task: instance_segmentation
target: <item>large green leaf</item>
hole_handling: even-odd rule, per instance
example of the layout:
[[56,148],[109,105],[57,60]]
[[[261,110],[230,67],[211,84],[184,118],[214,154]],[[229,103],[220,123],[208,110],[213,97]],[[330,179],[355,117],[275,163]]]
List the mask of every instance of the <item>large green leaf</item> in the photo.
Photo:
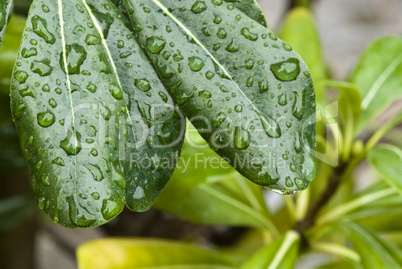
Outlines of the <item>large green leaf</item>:
[[124,269],[128,268],[133,269],[138,268],[142,269],[161,268],[184,269],[188,268],[207,269],[223,269],[234,268],[229,262],[215,254],[194,247],[190,245],[183,244],[162,240],[140,239],[103,239],[86,243],[78,248],[77,253],[78,269]]
[[241,268],[244,269],[264,268],[271,269],[275,269],[279,268],[284,269],[293,269],[297,260],[300,240],[299,234],[293,231],[288,231],[284,236],[265,247],[259,251],[246,262]]
[[145,3],[139,0],[125,0],[138,40],[145,47],[166,87],[183,112],[192,122],[212,148],[243,175],[254,182],[282,193],[292,193],[305,189],[314,178],[316,173],[315,159],[308,150],[315,146],[315,96],[310,73],[302,60],[292,48],[267,29],[254,21],[233,6],[224,4],[222,0],[206,1],[163,1],[153,0]]
[[360,59],[351,79],[352,82],[357,85],[361,92],[363,98],[362,105],[363,113],[359,123],[358,131],[362,129],[372,120],[388,107],[391,103],[398,99],[402,98],[402,38],[398,36],[388,37],[379,39],[370,44]]
[[280,36],[283,40],[292,46],[300,55],[306,63],[310,71],[315,84],[315,88],[317,97],[317,102],[323,105],[325,104],[325,90],[324,86],[316,83],[327,78],[326,66],[325,65],[324,56],[319,33],[313,16],[307,8],[302,7],[298,7],[289,12],[283,24]]
[[[28,160],[33,190],[38,197],[38,205],[56,222],[68,227],[92,227],[109,221],[123,209],[125,200],[131,209],[141,211],[150,207],[155,197],[164,186],[175,166],[175,160],[170,155],[176,156],[180,147],[180,120],[175,119],[175,109],[147,59],[141,51],[130,31],[122,14],[108,0],[93,2],[95,7],[81,0],[67,1],[63,0],[53,1],[35,0],[31,8],[14,75],[11,95],[13,114],[25,156]],[[153,154],[161,158],[169,155],[173,162],[161,168]],[[136,167],[135,157],[153,161],[151,166]],[[164,154],[151,150],[153,146],[165,147]],[[151,110],[150,104],[155,105],[155,110]]]
[[[127,183],[126,190],[126,202],[129,208],[136,211],[144,211],[149,209],[170,178],[175,168],[184,139],[185,125],[185,118],[181,118],[181,114],[156,74],[146,54],[136,42],[131,31],[128,27],[129,23],[115,7],[107,0],[87,0],[94,14],[101,23],[103,32],[108,32],[106,44],[114,61],[115,66],[122,88],[127,95],[126,99],[131,118],[131,122],[128,127],[132,129],[128,135],[127,141],[120,142],[120,147],[126,152],[125,161],[123,166]],[[113,22],[108,29],[107,19]]]
[[11,0],[1,0],[0,3],[0,47],[3,40],[3,38],[7,24],[8,18],[10,12],[11,6]]
[[198,223],[213,225],[241,225],[272,229],[269,219],[269,215],[266,208],[261,188],[245,179],[211,149],[196,131],[193,127],[188,130],[187,139],[182,149],[181,159],[171,180],[165,189],[158,198],[155,204],[159,209],[163,210],[183,219]]
[[401,250],[389,242],[384,239],[380,237],[375,233],[362,226],[352,222],[340,222],[337,224],[339,227],[352,242],[357,252],[360,254],[364,268],[370,269],[387,268],[402,268],[402,254]]
[[402,151],[400,148],[390,145],[384,145],[373,148],[369,151],[368,155],[368,159],[371,165],[383,176],[387,183],[388,183],[398,191],[402,196],[402,177],[401,179],[402,171]]

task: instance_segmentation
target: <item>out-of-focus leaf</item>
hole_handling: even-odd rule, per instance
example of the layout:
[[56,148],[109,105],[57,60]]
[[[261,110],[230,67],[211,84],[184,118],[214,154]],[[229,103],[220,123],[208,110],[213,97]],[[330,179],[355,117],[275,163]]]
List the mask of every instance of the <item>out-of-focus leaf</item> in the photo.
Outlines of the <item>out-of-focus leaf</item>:
[[379,39],[370,44],[361,57],[351,78],[352,83],[356,84],[363,98],[362,105],[363,114],[359,121],[358,130],[360,131],[372,120],[388,107],[393,102],[398,99],[402,98],[402,37],[393,36]]
[[162,240],[140,239],[103,239],[83,244],[79,247],[77,251],[78,269],[137,269],[165,268],[184,269],[188,268],[217,269],[225,269],[234,268],[230,263],[223,258],[212,253],[197,248],[190,245],[183,244]]
[[247,180],[239,174],[227,163],[222,158],[209,148],[207,144],[193,127],[188,127],[187,138],[182,151],[180,160],[176,169],[170,181],[165,189],[157,199],[155,204],[158,208],[181,218],[198,223],[217,225],[243,225],[268,228],[269,224],[269,216],[262,193],[262,188]]
[[313,16],[308,8],[298,7],[289,12],[284,22],[280,36],[286,42],[292,46],[296,52],[298,52],[306,63],[311,73],[313,80],[316,84],[315,86],[317,102],[323,105],[325,104],[325,87],[316,83],[327,78],[327,72],[319,33]]
[[352,144],[354,140],[355,134],[359,119],[361,115],[362,111],[360,106],[361,102],[361,98],[360,93],[356,86],[350,83],[345,82],[331,81],[323,81],[322,84],[323,85],[336,88],[340,91],[338,102],[339,115],[341,119],[342,123],[343,146],[342,150],[343,158],[346,162],[348,160],[352,149]]
[[262,268],[273,269],[293,269],[298,257],[298,252],[299,248],[300,238],[299,234],[293,231],[288,231],[282,238],[278,239],[272,243],[262,249],[249,259],[241,268],[244,269],[258,269]]
[[402,196],[402,150],[399,148],[392,145],[384,145],[382,146],[378,146],[370,150],[368,154],[368,159],[370,163],[384,178],[387,183],[398,191]]
[[402,251],[386,240],[382,238],[375,233],[360,225],[349,221],[343,221],[336,224],[345,234],[348,239],[353,243],[354,247],[361,257],[365,269],[394,268],[402,268]]
[[18,49],[22,36],[23,31],[25,24],[25,18],[17,15],[13,15],[10,19],[6,30],[4,36],[4,41],[0,49],[0,63],[1,67],[0,78],[0,125],[12,121],[11,113],[10,108],[10,100],[9,96],[10,92],[10,86],[12,73],[18,54]]
[[33,207],[35,201],[31,198],[23,196],[16,196],[14,197],[8,198],[0,201],[0,232],[8,229],[15,225],[20,221],[24,219],[29,213]]
[[340,262],[335,262],[320,266],[321,267],[317,267],[314,269],[341,269],[339,268],[348,269],[364,269],[363,265],[350,261],[338,261]]
[[0,169],[1,173],[12,173],[21,171],[26,168],[26,163],[25,159],[22,154],[17,132],[15,127],[12,123],[8,123],[0,126]]
[[3,40],[3,38],[7,24],[10,11],[11,7],[11,0],[1,0],[0,3],[0,47]]
[[315,158],[309,149],[315,148],[315,94],[310,72],[300,56],[287,44],[266,28],[262,26],[229,3],[220,0],[212,1],[188,1],[154,0],[144,2],[140,0],[124,0],[139,41],[147,51],[166,87],[182,111],[200,132],[206,129],[201,135],[218,154],[229,161],[241,174],[255,183],[282,193],[293,193],[305,189],[315,177],[317,170]]

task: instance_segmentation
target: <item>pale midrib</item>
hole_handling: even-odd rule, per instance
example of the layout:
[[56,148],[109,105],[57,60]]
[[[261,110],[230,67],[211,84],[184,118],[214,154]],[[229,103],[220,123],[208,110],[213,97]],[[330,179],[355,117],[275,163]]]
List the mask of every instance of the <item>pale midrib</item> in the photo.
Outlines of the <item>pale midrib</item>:
[[379,77],[372,86],[363,100],[361,106],[363,110],[367,109],[369,105],[372,101],[381,87],[386,81],[402,61],[402,54],[401,54],[394,60],[393,60],[391,64],[383,71]]
[[[104,47],[107,53],[109,60],[110,65],[112,65],[112,66],[116,81],[117,81],[121,90],[123,91],[123,88],[117,71],[117,67],[116,66],[112,55],[107,44],[106,40],[101,27],[98,22],[98,21],[94,15],[93,15],[91,10],[87,3],[83,0],[81,0],[84,5],[94,24],[101,38],[103,47]],[[132,127],[134,126],[131,117],[129,108],[125,105],[126,110],[129,114],[128,117]],[[134,127],[133,127],[132,128],[133,133],[134,131]],[[95,1],[99,1],[101,0],[97,0]]]
[[252,106],[256,113],[260,113],[259,110],[241,89],[238,84],[234,81],[232,77],[228,72],[225,67],[221,65],[221,64],[198,39],[189,29],[170,12],[164,5],[157,0],[152,0],[156,5],[162,9],[164,13],[168,15],[173,21],[187,33],[207,54],[224,72],[226,76],[230,78],[231,82],[232,81],[239,91],[250,104]]
[[[75,150],[77,150],[78,144],[76,132],[75,118],[74,105],[72,94],[71,84],[70,77],[68,69],[67,57],[66,52],[66,46],[67,44],[65,38],[64,24],[63,9],[63,5],[62,0],[58,0],[58,7],[60,24],[61,38],[62,46],[62,50],[64,65],[65,75],[66,73],[67,86],[69,94],[70,103],[72,116],[72,124],[74,136]],[[77,163],[77,155],[75,155],[74,158],[75,170],[74,168],[75,175],[74,179],[76,184],[74,184],[74,190],[75,196],[73,197],[77,197],[77,170],[78,172]],[[68,131],[67,133],[67,140],[68,138]]]
[[299,236],[296,232],[291,231],[286,234],[284,239],[279,249],[276,253],[273,260],[267,268],[268,269],[278,269],[282,260],[284,259],[287,253],[294,243],[294,242],[298,240]]

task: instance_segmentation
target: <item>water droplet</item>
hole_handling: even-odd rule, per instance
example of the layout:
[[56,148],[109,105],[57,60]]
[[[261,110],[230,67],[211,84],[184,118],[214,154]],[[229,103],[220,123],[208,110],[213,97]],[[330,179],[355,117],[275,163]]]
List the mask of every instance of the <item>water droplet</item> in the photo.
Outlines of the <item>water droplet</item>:
[[149,91],[151,88],[151,86],[148,80],[146,79],[135,79],[135,86],[142,91],[145,92]]
[[250,144],[250,137],[249,132],[245,130],[241,127],[240,126],[236,126],[235,128],[234,137],[234,143],[235,147],[242,150],[248,148]]
[[47,23],[46,20],[37,15],[33,17],[32,17],[31,21],[33,26],[33,31],[38,35],[44,39],[46,43],[53,44],[54,44],[56,40],[54,35],[48,31],[47,27]]
[[16,71],[14,74],[14,78],[21,83],[25,83],[25,82],[27,79],[29,75],[26,72],[22,71]]
[[304,114],[304,105],[305,93],[305,89],[302,89],[302,92],[295,91],[295,97],[292,113],[297,119],[301,120]]
[[294,180],[297,187],[301,189],[304,189],[304,185],[305,185],[303,180],[299,179],[300,178],[295,178],[295,180]]
[[212,123],[212,126],[217,127],[219,127],[226,118],[226,114],[222,112],[221,112],[218,114],[217,115]]
[[109,220],[119,213],[120,209],[120,208],[119,204],[111,200],[108,200],[104,199],[102,205],[101,212],[105,220]]
[[279,138],[281,135],[281,130],[279,125],[275,120],[268,116],[267,117],[260,114],[259,115],[260,119],[262,123],[263,127],[265,131],[270,137],[275,138]]
[[201,70],[204,66],[205,65],[204,61],[200,58],[195,56],[189,58],[189,66],[192,71],[197,72]]
[[158,93],[161,98],[164,102],[167,102],[168,98],[166,94],[162,92],[160,92]]
[[[79,74],[81,65],[83,64],[87,56],[87,52],[86,52],[85,48],[80,45],[75,43],[76,44],[68,45],[65,47],[65,51],[67,60],[67,69],[69,74]],[[60,57],[60,64],[65,73],[68,73],[65,69],[65,65],[63,52],[61,52]]]
[[283,48],[287,51],[292,51],[292,47],[289,45],[285,43],[283,43]]
[[239,50],[239,46],[235,41],[233,38],[232,40],[226,48],[227,51],[233,53],[238,51]]
[[212,94],[208,91],[204,90],[205,91],[200,91],[198,95],[200,95],[198,96],[204,99],[208,99],[211,98]]
[[253,86],[254,82],[254,77],[250,77],[247,79],[246,86],[249,87]]
[[196,1],[193,5],[191,9],[191,10],[194,14],[198,14],[206,10],[207,8],[207,7],[204,1]]
[[37,120],[39,125],[46,128],[49,127],[54,124],[55,120],[55,115],[50,111],[45,111],[47,112],[38,113],[37,116]]
[[288,60],[273,64],[272,64],[270,68],[274,75],[278,80],[285,81],[290,81],[295,80],[300,73],[300,63],[298,59],[294,58],[289,58]]
[[241,113],[243,108],[242,105],[238,104],[240,105],[236,105],[235,107],[235,111],[238,113]]
[[53,69],[52,68],[50,65],[50,63],[49,59],[45,59],[41,61],[38,61],[36,60],[31,63],[31,68],[30,66],[31,71],[38,74],[43,77],[51,74]]
[[123,92],[119,86],[111,85],[109,85],[109,90],[112,95],[115,99],[120,100],[123,98]]
[[294,147],[296,152],[299,153],[301,152],[302,148],[301,139],[301,135],[299,131],[296,131],[295,134],[295,140]]
[[268,81],[265,79],[263,80],[258,83],[259,87],[259,92],[262,93],[267,92],[269,90]]
[[287,105],[287,98],[286,94],[283,94],[278,97],[278,101],[279,105],[283,106]]
[[215,14],[214,21],[215,24],[217,24],[221,23],[222,19],[219,15]]
[[212,3],[215,5],[219,6],[223,4],[223,0],[212,0]]
[[49,100],[49,105],[53,108],[57,107],[57,102],[52,98],[50,99]]
[[34,98],[35,98],[36,95],[36,91],[31,86],[27,85],[25,85],[25,86],[19,89],[19,93],[22,97],[26,97],[28,96]]
[[85,42],[89,45],[94,45],[101,44],[101,40],[100,36],[92,35],[93,34],[88,34],[86,37]]
[[227,37],[227,33],[226,32],[223,28],[219,28],[218,33],[217,31],[217,36],[222,39],[225,39]]
[[82,149],[80,139],[81,141],[81,136],[78,132],[74,131],[69,131],[66,138],[60,142],[60,147],[65,151],[67,155],[71,156],[72,155],[77,155],[81,150]]
[[142,187],[138,186],[135,191],[133,197],[135,199],[141,199],[145,197],[145,195],[144,191]]
[[94,156],[98,156],[98,151],[96,149],[92,149],[90,153]]
[[254,66],[254,61],[250,59],[249,59],[245,61],[246,68],[248,69],[252,69]]
[[256,41],[258,38],[258,34],[257,34],[250,32],[250,31],[248,27],[244,27],[243,29],[242,27],[241,33],[244,37],[252,41]]
[[291,162],[290,167],[291,171],[296,172],[296,166],[292,163]]
[[100,194],[97,192],[93,192],[92,194],[91,192],[91,197],[92,195],[93,199],[98,200],[100,199]]
[[44,4],[43,3],[42,8],[43,12],[47,13],[51,11],[50,10],[48,6]]
[[91,82],[90,81],[86,88],[87,90],[93,93],[95,93],[97,89],[97,86]]
[[213,72],[209,71],[207,71],[205,75],[207,79],[212,79],[215,75]]
[[181,93],[176,96],[176,100],[177,104],[181,105],[187,102],[193,97],[193,93],[187,94],[189,93],[183,92]]
[[21,56],[25,58],[29,58],[33,56],[36,56],[37,54],[37,49],[35,48],[31,48],[29,49],[23,48],[21,52]]
[[88,169],[88,170],[92,175],[94,180],[99,182],[103,180],[105,178],[103,173],[102,173],[101,169],[98,165],[88,163],[90,164],[84,164],[83,166]]
[[52,163],[56,164],[60,166],[65,166],[64,160],[60,157],[55,158],[52,162]]
[[276,41],[278,38],[275,34],[271,33],[269,33],[269,37],[273,40]]
[[287,187],[292,187],[294,184],[290,177],[288,177],[290,176],[286,177],[286,182],[285,183]]
[[157,37],[148,37],[146,41],[146,45],[148,49],[151,53],[157,54],[161,52],[164,48],[166,44],[166,42],[164,39]]

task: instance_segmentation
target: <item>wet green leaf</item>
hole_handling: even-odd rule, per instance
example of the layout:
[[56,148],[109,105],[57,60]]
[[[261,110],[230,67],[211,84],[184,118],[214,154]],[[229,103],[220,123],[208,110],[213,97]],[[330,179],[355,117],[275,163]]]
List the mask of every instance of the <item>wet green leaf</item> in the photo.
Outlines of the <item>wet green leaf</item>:
[[309,9],[302,7],[298,7],[289,12],[283,24],[280,36],[283,40],[293,47],[293,48],[303,59],[311,72],[312,78],[315,83],[315,87],[317,102],[323,105],[325,104],[325,90],[324,86],[317,83],[328,78],[327,73],[320,36],[314,18]]
[[262,193],[262,188],[248,181],[239,174],[226,162],[210,148],[192,126],[188,130],[187,139],[183,147],[181,158],[171,180],[165,189],[158,198],[155,204],[157,208],[170,213],[180,218],[199,223],[213,225],[225,225],[250,226],[270,229],[269,213],[267,211]]
[[[264,26],[267,27],[267,25],[265,17],[262,10],[257,1],[258,0],[225,0],[223,1],[231,5],[232,5],[240,10],[250,17],[252,19]],[[219,0],[215,0],[216,4],[217,3],[221,2]]]
[[371,165],[384,177],[385,181],[402,195],[402,180],[401,176],[402,172],[402,150],[399,148],[392,145],[381,145],[383,146],[378,146],[370,150],[368,154],[368,159]]
[[139,41],[146,49],[166,87],[175,101],[208,143],[218,154],[226,159],[243,175],[254,182],[281,193],[293,193],[305,189],[314,178],[316,173],[315,159],[308,150],[315,147],[315,96],[310,73],[301,58],[290,47],[271,32],[251,19],[238,9],[221,1],[149,1],[145,4],[138,0],[125,0],[126,5]]
[[133,269],[137,268],[141,269],[150,268],[171,268],[184,269],[188,268],[217,269],[228,269],[234,267],[224,259],[215,254],[197,248],[187,244],[182,244],[164,240],[142,239],[103,239],[86,243],[78,248],[77,253],[78,269],[90,269],[94,268],[101,269],[123,269],[128,268]]
[[351,80],[361,91],[362,99],[362,106],[363,113],[359,123],[358,130],[360,131],[389,106],[393,102],[398,99],[402,98],[402,91],[396,89],[402,88],[402,38],[395,36],[382,38],[375,41],[368,47],[361,57],[353,74]]
[[400,268],[402,265],[402,252],[395,246],[375,233],[364,227],[352,222],[338,222],[337,225],[345,234],[348,239],[353,243],[354,247],[361,257],[364,268],[370,269],[385,268]]
[[[175,113],[172,100],[161,96],[165,91],[144,54],[140,50],[127,25],[123,15],[108,1],[86,2],[77,0],[69,1],[60,0],[52,2],[37,0],[32,5],[14,74],[11,94],[13,114],[24,153],[29,165],[32,187],[38,198],[38,205],[55,221],[66,227],[93,227],[109,221],[122,210],[126,201],[131,209],[142,211],[148,209],[157,195],[163,188],[174,168],[175,160],[162,170],[153,157],[152,145],[165,147],[165,154],[177,156],[180,145],[180,121],[173,117]],[[153,165],[139,168],[133,165],[133,158],[139,149],[141,158],[154,161]],[[144,90],[139,85],[146,85],[147,79],[150,89]],[[155,113],[151,114],[151,104],[155,105]],[[156,135],[148,139],[151,130]]]
[[284,236],[265,247],[259,251],[246,262],[241,268],[246,269],[262,268],[273,269],[279,268],[284,269],[290,269],[294,268],[296,262],[298,257],[298,252],[299,248],[300,238],[299,234],[293,231],[288,231]]

